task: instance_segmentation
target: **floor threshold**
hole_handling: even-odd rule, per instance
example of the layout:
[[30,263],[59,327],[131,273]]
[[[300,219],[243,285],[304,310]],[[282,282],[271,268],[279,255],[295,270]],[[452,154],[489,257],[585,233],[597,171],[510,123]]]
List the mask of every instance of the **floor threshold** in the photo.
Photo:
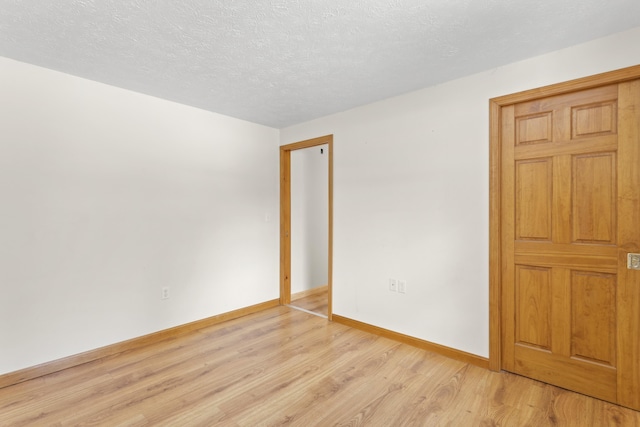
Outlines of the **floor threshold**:
[[295,305],[286,304],[287,307],[298,310],[303,312],[327,319],[328,319],[328,316],[317,313],[303,308],[294,306]]

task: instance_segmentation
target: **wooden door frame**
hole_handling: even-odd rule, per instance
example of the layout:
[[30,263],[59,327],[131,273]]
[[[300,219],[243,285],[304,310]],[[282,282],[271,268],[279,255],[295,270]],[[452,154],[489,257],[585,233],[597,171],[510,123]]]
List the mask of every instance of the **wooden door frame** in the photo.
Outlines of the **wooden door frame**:
[[291,303],[291,213],[291,151],[322,145],[328,145],[328,253],[328,307],[327,311],[328,319],[332,320],[332,307],[333,235],[333,134],[280,146],[280,305],[286,305]]
[[501,161],[502,145],[500,134],[502,108],[516,103],[532,101],[536,99],[559,95],[611,84],[616,84],[640,78],[640,65],[630,67],[517,93],[490,99],[489,103],[490,121],[490,195],[489,206],[490,210],[489,241],[489,368],[494,371],[502,370],[502,346],[504,341],[502,323],[502,251],[501,212],[502,200],[501,181],[502,165]]

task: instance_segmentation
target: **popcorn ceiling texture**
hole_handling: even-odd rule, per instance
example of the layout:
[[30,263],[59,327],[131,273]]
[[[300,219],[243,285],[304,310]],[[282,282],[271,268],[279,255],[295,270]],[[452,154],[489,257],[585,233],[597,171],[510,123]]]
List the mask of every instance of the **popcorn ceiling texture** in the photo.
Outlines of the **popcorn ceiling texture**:
[[640,25],[640,0],[308,0],[231,1],[209,0],[152,1],[144,0],[0,0],[0,55],[14,59],[277,128],[295,124],[589,40]]

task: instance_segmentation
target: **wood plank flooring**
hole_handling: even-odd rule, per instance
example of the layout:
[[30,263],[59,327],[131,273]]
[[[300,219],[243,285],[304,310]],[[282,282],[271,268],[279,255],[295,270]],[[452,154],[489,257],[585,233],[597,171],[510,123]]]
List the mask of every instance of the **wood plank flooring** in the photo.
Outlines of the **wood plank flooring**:
[[305,297],[292,300],[291,304],[292,306],[301,308],[321,315],[326,316],[328,315],[328,290],[322,291]]
[[508,373],[496,373],[328,321],[320,317],[287,307],[277,307],[268,310],[124,353],[19,384],[0,389],[0,426],[372,426],[640,426],[640,413]]

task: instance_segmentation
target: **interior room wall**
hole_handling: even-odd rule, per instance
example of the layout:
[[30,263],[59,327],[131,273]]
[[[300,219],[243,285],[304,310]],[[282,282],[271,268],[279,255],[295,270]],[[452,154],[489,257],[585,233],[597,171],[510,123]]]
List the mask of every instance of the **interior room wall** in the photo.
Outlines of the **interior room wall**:
[[[481,356],[488,357],[488,273],[489,123],[488,102],[490,98],[612,70],[640,63],[640,28],[631,30],[376,103],[287,128],[281,130],[281,145],[328,134],[334,134],[334,247],[333,310],[336,314]],[[389,291],[389,278],[407,281],[407,292],[403,294]]]
[[291,151],[291,290],[292,294],[328,284],[328,145],[324,145]]
[[[225,312],[278,298],[278,177],[278,130],[204,111],[6,59],[0,57],[0,285],[0,374],[6,373]],[[170,298],[161,300],[161,288],[168,287]]]

